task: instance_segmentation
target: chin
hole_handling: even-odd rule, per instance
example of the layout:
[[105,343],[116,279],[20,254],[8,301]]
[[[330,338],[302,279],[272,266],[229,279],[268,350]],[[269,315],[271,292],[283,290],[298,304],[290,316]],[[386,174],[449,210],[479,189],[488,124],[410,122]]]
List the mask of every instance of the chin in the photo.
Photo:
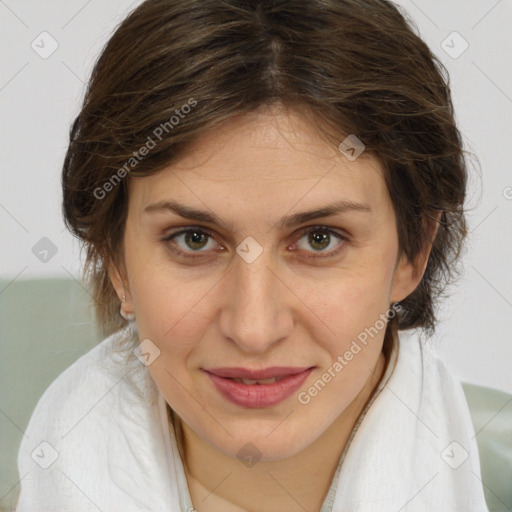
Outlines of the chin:
[[268,435],[273,431],[266,426],[264,429],[260,429],[255,435],[248,434],[247,430],[243,430],[238,433],[232,432],[233,438],[230,437],[228,443],[212,443],[218,450],[233,458],[237,458],[243,462],[246,458],[261,461],[271,461],[282,460],[293,456],[307,448],[314,440],[313,438],[308,442],[304,435],[297,431],[292,435],[283,428],[281,432],[276,431]]

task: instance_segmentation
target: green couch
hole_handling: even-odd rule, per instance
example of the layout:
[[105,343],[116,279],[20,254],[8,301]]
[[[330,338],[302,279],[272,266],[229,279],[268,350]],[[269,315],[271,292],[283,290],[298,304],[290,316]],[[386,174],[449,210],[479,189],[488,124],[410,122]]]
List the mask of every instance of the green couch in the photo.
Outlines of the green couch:
[[[19,487],[16,458],[23,431],[40,396],[53,380],[79,357],[97,344],[102,338],[96,328],[88,291],[80,282],[69,279],[24,280],[0,281],[0,454],[0,511],[11,511],[17,499]],[[512,396],[503,392],[470,384],[463,384],[473,419],[481,456],[482,474],[487,501],[491,512],[512,511]]]

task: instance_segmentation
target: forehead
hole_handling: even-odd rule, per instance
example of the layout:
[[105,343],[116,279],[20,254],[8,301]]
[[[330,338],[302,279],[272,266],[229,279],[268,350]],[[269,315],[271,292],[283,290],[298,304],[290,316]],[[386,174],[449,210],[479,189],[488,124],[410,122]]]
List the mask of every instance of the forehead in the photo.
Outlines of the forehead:
[[364,153],[354,161],[349,161],[332,143],[328,144],[317,128],[296,112],[253,113],[227,121],[221,127],[199,137],[178,162],[150,176],[130,179],[130,202],[132,207],[141,210],[150,202],[164,201],[172,197],[188,198],[197,206],[200,202],[222,204],[248,204],[255,203],[261,206],[270,200],[280,201],[289,209],[295,201],[316,206],[328,197],[332,200],[343,199],[351,201],[378,203],[386,200],[387,193],[383,177],[383,168],[376,157]]

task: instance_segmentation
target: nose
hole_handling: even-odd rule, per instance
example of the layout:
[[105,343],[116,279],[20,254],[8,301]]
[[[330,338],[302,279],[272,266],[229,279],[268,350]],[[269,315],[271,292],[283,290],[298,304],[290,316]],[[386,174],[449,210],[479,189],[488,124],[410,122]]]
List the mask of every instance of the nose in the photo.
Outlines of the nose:
[[228,339],[237,344],[239,348],[248,353],[264,353],[270,350],[274,345],[288,337],[294,328],[293,306],[293,295],[278,275],[278,271],[273,268],[271,258],[264,251],[254,262],[248,263],[238,256],[233,263],[234,267],[227,278],[222,293],[226,293],[220,317],[220,327],[223,335]]

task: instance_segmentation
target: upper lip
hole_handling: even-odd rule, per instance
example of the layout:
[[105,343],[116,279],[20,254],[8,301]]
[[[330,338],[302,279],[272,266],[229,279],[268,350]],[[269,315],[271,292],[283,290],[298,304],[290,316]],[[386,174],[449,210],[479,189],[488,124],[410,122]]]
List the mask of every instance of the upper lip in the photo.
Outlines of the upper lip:
[[204,369],[208,372],[221,377],[230,378],[237,378],[257,380],[278,377],[284,377],[297,374],[309,369],[310,367],[272,367],[256,370],[239,367],[224,367],[220,368]]

